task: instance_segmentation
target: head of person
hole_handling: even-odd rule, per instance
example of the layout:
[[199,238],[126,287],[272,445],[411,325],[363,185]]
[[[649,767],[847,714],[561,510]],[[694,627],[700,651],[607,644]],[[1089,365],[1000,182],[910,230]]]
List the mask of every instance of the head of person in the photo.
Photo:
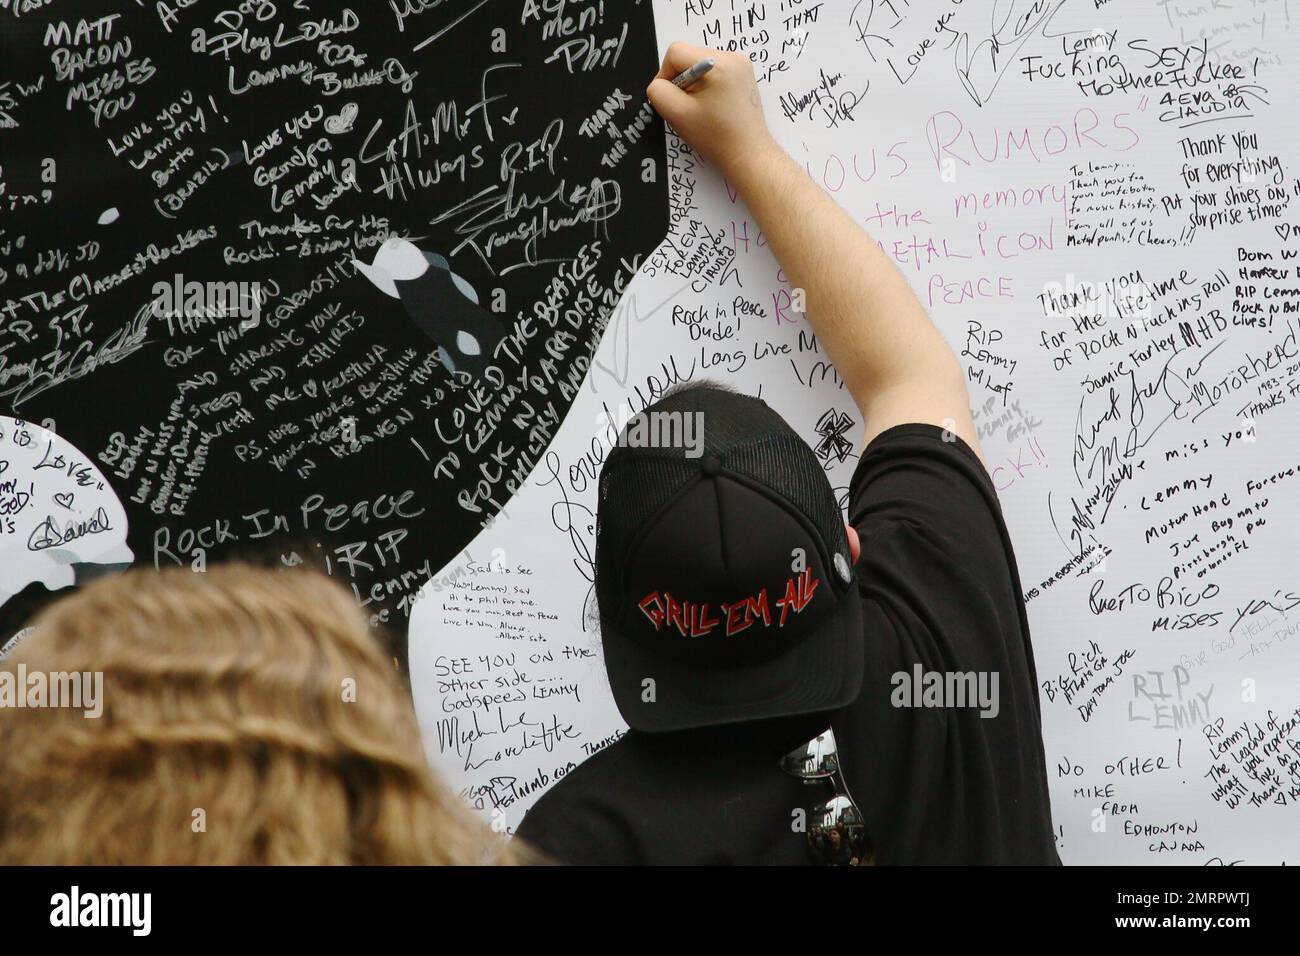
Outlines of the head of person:
[[[390,659],[380,650],[353,598],[315,570],[266,570],[232,563],[197,574],[188,570],[134,571],[95,583],[43,610],[30,636],[0,666],[0,679],[30,687],[36,675],[47,683],[46,706],[0,707],[0,864],[471,864],[514,861],[518,854],[478,822],[465,804],[430,777],[411,704]],[[55,682],[81,679],[79,706],[56,706]]]
[[856,590],[857,536],[845,524],[823,468],[809,445],[765,402],[709,382],[672,389],[624,426],[600,473],[595,555],[595,582],[605,663],[615,702],[630,728],[647,732],[679,731],[835,711],[851,702],[860,690],[863,672],[862,613]]

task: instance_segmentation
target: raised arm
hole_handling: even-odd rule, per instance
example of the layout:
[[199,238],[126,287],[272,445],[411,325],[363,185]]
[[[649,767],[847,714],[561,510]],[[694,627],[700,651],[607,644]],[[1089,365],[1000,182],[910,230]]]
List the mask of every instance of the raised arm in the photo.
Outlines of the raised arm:
[[[952,430],[981,455],[961,367],[899,271],[867,233],[787,155],[767,130],[751,63],[746,56],[676,42],[670,45],[660,71],[646,89],[651,102],[667,122],[735,186],[760,227],[793,286],[804,290],[808,320],[866,421],[865,443],[893,425],[911,422],[929,423]],[[687,92],[674,87],[670,79],[699,60],[712,56],[717,65]]]

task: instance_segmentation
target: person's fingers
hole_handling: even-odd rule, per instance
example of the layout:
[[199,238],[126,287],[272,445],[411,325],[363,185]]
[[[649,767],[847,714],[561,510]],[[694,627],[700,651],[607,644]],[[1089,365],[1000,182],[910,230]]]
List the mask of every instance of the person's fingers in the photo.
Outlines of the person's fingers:
[[690,94],[674,85],[669,79],[655,78],[647,88],[647,97],[660,116],[676,127],[699,105],[694,103]]
[[[681,41],[675,41],[667,48],[663,62],[659,71],[646,88],[646,94],[652,105],[663,118],[674,125],[680,125],[696,107],[690,93],[679,88],[670,81],[702,59],[718,56],[719,51],[686,43]],[[708,79],[707,73],[700,83]]]
[[661,66],[655,78],[661,78],[670,80],[702,59],[717,55],[718,51],[703,47],[696,46],[680,41],[674,41],[667,49]]

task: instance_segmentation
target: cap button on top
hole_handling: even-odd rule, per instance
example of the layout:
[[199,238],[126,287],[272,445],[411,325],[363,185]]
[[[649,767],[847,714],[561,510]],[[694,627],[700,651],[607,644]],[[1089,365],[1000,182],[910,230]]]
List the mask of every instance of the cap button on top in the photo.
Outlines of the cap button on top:
[[717,475],[721,470],[721,461],[716,455],[706,455],[703,459],[701,465],[701,470],[703,475],[712,477]]

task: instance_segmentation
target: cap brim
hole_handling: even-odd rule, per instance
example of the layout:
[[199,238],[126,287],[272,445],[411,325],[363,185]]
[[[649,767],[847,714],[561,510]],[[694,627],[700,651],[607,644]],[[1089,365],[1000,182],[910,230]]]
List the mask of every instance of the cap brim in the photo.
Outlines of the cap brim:
[[760,660],[726,665],[665,658],[620,635],[613,623],[603,619],[601,629],[607,675],[619,713],[632,729],[647,732],[663,732],[754,721],[836,710],[851,703],[860,693],[864,670],[863,619],[856,581],[841,595],[834,615],[818,629],[793,643],[789,651]]

